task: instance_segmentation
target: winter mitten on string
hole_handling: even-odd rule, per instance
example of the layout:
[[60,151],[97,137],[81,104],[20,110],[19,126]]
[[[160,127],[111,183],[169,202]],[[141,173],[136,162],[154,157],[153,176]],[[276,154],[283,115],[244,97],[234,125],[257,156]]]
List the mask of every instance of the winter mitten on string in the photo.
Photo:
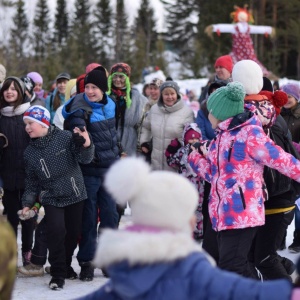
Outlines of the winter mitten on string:
[[178,139],[173,139],[169,145],[168,146],[165,152],[165,156],[168,157],[176,153],[181,147],[182,146]]

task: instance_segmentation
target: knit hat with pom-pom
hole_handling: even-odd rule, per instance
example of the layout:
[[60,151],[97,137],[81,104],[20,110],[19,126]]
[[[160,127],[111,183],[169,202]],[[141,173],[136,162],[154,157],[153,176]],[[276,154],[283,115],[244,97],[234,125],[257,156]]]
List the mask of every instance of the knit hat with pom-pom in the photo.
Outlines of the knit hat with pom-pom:
[[286,93],[282,91],[278,90],[273,93],[272,92],[263,90],[258,94],[266,96],[268,99],[268,101],[272,103],[275,109],[277,117],[280,114],[281,110],[282,107],[288,102],[288,98]]
[[225,86],[218,89],[211,94],[208,99],[207,106],[208,111],[217,119],[221,121],[225,120],[238,114],[244,112],[244,102],[245,92],[244,88],[242,84],[238,82],[230,82]]
[[104,184],[107,190],[113,197],[118,204],[125,205],[128,201],[131,208],[133,224],[153,227],[180,232],[184,232],[190,234],[191,230],[189,223],[195,211],[198,199],[198,195],[194,186],[185,178],[173,172],[157,171],[152,171],[149,165],[142,159],[131,157],[120,160],[110,167],[107,173]]

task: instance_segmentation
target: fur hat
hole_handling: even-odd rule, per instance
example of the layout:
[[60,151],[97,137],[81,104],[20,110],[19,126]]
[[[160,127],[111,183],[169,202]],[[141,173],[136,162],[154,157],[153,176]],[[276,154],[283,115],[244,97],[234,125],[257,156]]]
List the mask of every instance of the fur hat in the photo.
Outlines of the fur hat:
[[6,74],[6,69],[1,63],[0,66],[0,83],[1,83],[5,80]]
[[20,78],[24,83],[26,89],[30,94],[31,95],[33,94],[34,86],[35,88],[35,83],[32,78],[31,78],[28,76],[24,76]]
[[207,108],[209,112],[217,119],[221,121],[225,120],[238,114],[244,112],[244,102],[245,92],[244,88],[241,83],[235,82],[230,82],[225,86],[219,88],[209,96],[207,103]]
[[120,160],[110,167],[107,173],[104,183],[107,190],[113,197],[117,203],[124,206],[128,201],[132,211],[132,219],[135,224],[157,227],[172,230],[185,232],[190,234],[191,231],[189,222],[195,212],[196,207],[198,200],[198,194],[194,186],[185,178],[176,173],[163,171],[151,171],[151,167],[142,159],[131,157]]
[[150,85],[154,85],[158,87],[159,88],[162,84],[163,82],[164,81],[158,78],[153,78],[149,84]]
[[19,78],[14,76],[10,76],[6,78],[5,79],[4,83],[5,82],[8,80],[11,80],[15,82],[19,87],[21,91],[23,96],[25,95],[25,88],[26,90],[24,82]]
[[129,77],[131,76],[131,68],[128,64],[121,62],[122,63],[117,63],[112,66],[110,72],[111,75],[115,73],[122,73]]
[[39,83],[43,84],[43,79],[41,75],[39,73],[35,72],[31,72],[26,75],[31,78],[35,83]]
[[222,67],[229,71],[231,74],[232,72],[233,66],[233,62],[231,56],[229,55],[225,55],[220,57],[215,61],[214,67],[216,68],[217,67]]
[[70,80],[71,77],[70,76],[68,73],[61,73],[56,77],[55,81],[57,82],[59,79],[63,79]]
[[42,125],[47,128],[49,128],[50,124],[50,113],[45,107],[38,105],[34,105],[27,109],[23,116],[23,120],[26,119],[30,119]]
[[298,83],[288,83],[290,84],[286,84],[281,87],[281,90],[287,94],[294,97],[299,103],[300,99],[300,87]]
[[263,73],[261,68],[257,63],[252,60],[241,60],[234,65],[232,72],[232,80],[235,81],[240,82],[244,87],[247,95],[257,94],[262,90],[263,84]]
[[93,84],[99,88],[104,94],[108,89],[107,77],[105,71],[101,70],[97,70],[95,69],[93,70],[87,74],[86,75],[84,81],[84,86],[89,83]]

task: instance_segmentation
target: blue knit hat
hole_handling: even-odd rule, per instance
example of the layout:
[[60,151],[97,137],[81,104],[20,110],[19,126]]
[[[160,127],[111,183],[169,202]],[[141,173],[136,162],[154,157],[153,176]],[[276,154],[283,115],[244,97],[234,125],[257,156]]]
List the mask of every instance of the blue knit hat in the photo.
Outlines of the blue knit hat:
[[221,121],[225,120],[238,114],[244,112],[244,99],[246,94],[244,88],[242,84],[238,82],[230,82],[225,86],[219,88],[210,95],[208,99],[207,106],[208,111],[217,119]]

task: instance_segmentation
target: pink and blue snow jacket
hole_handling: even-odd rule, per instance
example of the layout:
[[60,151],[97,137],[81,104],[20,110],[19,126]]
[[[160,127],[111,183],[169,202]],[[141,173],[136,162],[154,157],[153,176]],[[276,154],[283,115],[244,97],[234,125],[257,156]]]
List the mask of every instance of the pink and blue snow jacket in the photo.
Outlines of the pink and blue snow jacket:
[[240,229],[250,227],[254,227],[263,225],[265,221],[264,203],[268,198],[267,191],[263,177],[263,171],[264,165],[266,165],[299,182],[300,182],[300,162],[294,157],[275,144],[264,132],[258,118],[250,112],[246,112],[221,122],[218,126],[218,133],[215,139],[211,141],[206,158],[194,150],[190,155],[188,159],[190,164],[194,171],[206,180],[211,183],[211,193],[209,203],[209,212],[214,230],[218,231],[230,229]]

